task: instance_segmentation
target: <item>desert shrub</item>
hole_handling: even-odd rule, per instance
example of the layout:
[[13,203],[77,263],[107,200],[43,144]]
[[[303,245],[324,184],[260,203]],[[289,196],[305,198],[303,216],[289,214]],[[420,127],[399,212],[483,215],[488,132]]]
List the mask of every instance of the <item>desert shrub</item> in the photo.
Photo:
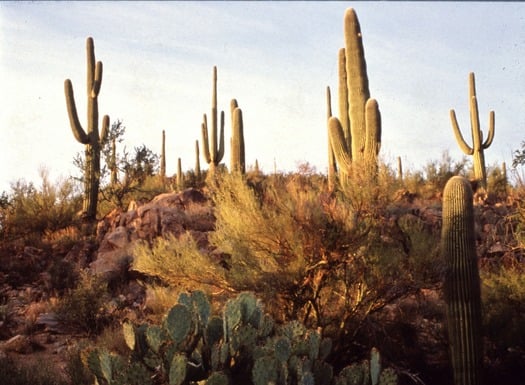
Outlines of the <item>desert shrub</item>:
[[398,224],[400,228],[405,235],[409,243],[408,260],[409,269],[417,286],[420,287],[427,287],[432,286],[441,281],[443,277],[444,265],[441,255],[440,244],[440,228],[432,228],[420,218],[411,214],[402,215],[398,220]]
[[9,240],[29,238],[39,241],[45,231],[50,232],[65,228],[77,222],[77,213],[81,208],[81,201],[77,191],[77,187],[73,181],[67,180],[52,183],[49,179],[47,170],[43,169],[39,172],[42,179],[42,185],[38,188],[32,183],[20,180],[11,185],[11,191],[0,207],[0,236],[5,240]]
[[0,356],[0,377],[2,385],[25,385],[29,384],[34,385],[67,385],[67,381],[63,377],[56,368],[52,367],[49,361],[39,360],[32,363],[24,363],[16,362],[11,358],[4,356]]
[[206,254],[201,252],[190,233],[186,233],[178,238],[170,234],[166,238],[158,237],[151,248],[146,241],[138,243],[134,250],[134,256],[133,269],[151,276],[160,278],[164,282],[183,289],[184,290],[196,285],[208,285],[216,288],[225,289],[229,289],[228,283],[225,279],[223,269],[213,263],[213,261]]
[[442,191],[447,181],[453,176],[460,175],[468,177],[470,170],[470,162],[466,156],[464,156],[458,161],[453,160],[448,151],[444,151],[441,156],[441,159],[437,160],[431,160],[424,166],[423,171],[425,179],[424,187],[420,193],[426,197],[430,197]]
[[92,385],[95,379],[88,369],[84,364],[82,355],[83,347],[76,345],[75,347],[70,349],[67,351],[65,367],[64,370],[68,379],[70,384],[77,385]]
[[508,182],[506,172],[503,168],[503,164],[502,166],[494,166],[488,167],[487,174],[487,190],[494,196],[503,199],[506,197],[508,190]]
[[505,352],[520,351],[525,355],[525,325],[523,321],[525,318],[525,275],[522,268],[513,267],[515,268],[502,268],[495,271],[486,271],[482,272],[482,293],[484,321],[486,330],[486,334],[490,339],[492,346],[496,354],[505,354]]
[[98,334],[110,319],[107,308],[108,297],[107,286],[102,279],[83,272],[80,276],[80,280],[75,288],[67,292],[58,302],[54,310],[59,321],[72,328],[91,334]]

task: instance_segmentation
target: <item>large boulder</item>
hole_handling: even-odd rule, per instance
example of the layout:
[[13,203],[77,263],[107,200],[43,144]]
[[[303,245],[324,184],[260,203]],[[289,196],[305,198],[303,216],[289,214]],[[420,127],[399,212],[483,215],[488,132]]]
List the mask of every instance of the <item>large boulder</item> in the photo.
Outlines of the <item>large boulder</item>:
[[100,243],[96,258],[90,265],[92,272],[99,275],[103,275],[110,279],[115,278],[123,274],[133,262],[133,248],[136,242],[143,241],[151,243],[158,237],[165,237],[171,234],[177,237],[189,231],[201,245],[207,241],[207,232],[214,230],[214,217],[208,199],[198,190],[191,188],[178,193],[165,193],[159,195],[149,202],[141,205],[134,202],[129,206],[126,212],[114,210],[98,223],[97,230],[97,237]]

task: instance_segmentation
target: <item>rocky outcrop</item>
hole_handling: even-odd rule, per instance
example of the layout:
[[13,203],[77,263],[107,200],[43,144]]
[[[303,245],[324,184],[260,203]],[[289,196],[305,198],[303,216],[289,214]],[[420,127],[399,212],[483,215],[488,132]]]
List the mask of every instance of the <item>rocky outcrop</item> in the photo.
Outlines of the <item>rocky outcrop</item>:
[[97,237],[100,243],[96,258],[90,265],[92,272],[112,278],[122,274],[133,261],[133,247],[139,240],[151,243],[156,237],[164,237],[171,234],[177,237],[189,231],[200,244],[207,241],[206,233],[214,229],[214,219],[211,206],[207,198],[197,189],[188,189],[178,193],[166,193],[159,195],[149,202],[141,205],[133,202],[125,213],[115,210],[106,216],[97,226]]

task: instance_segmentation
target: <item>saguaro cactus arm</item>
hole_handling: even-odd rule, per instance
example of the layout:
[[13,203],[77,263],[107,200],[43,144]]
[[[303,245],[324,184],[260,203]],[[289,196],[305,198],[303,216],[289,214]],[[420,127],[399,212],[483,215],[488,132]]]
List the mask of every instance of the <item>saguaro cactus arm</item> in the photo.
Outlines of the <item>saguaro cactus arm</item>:
[[77,141],[83,144],[89,144],[89,138],[82,127],[78,117],[74,96],[74,94],[71,81],[67,78],[64,83],[64,88],[66,99],[66,104],[71,128],[74,136]]
[[347,144],[344,137],[343,129],[339,120],[335,117],[328,118],[328,128],[331,147],[332,149],[338,165],[341,170],[349,170],[351,166],[352,162]]
[[377,101],[374,99],[368,99],[366,103],[365,108],[366,116],[365,114],[366,127],[365,150],[365,157],[369,160],[376,160],[380,150],[381,144],[381,117]]

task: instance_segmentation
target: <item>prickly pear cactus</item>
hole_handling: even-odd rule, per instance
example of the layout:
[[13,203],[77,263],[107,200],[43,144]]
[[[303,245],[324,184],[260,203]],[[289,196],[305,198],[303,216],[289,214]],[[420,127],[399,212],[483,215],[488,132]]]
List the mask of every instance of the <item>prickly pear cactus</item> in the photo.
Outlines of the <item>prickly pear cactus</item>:
[[335,379],[332,366],[325,361],[331,352],[332,343],[330,339],[322,337],[317,331],[309,329],[296,320],[278,326],[263,310],[262,303],[251,293],[242,293],[226,302],[221,316],[211,315],[211,306],[204,292],[196,292],[180,294],[178,303],[170,309],[161,325],[134,325],[128,322],[123,323],[123,332],[126,343],[132,352],[130,361],[103,350],[94,350],[88,357],[89,368],[100,384],[116,385],[125,384],[150,384],[154,378],[156,382],[177,385],[198,383],[216,385],[242,384],[255,385],[345,385],[349,384],[372,385],[370,371],[373,366],[373,377],[378,379],[377,385],[390,385],[396,383],[395,372],[381,370],[379,352],[374,350],[371,356],[372,365],[368,362],[347,367]]

